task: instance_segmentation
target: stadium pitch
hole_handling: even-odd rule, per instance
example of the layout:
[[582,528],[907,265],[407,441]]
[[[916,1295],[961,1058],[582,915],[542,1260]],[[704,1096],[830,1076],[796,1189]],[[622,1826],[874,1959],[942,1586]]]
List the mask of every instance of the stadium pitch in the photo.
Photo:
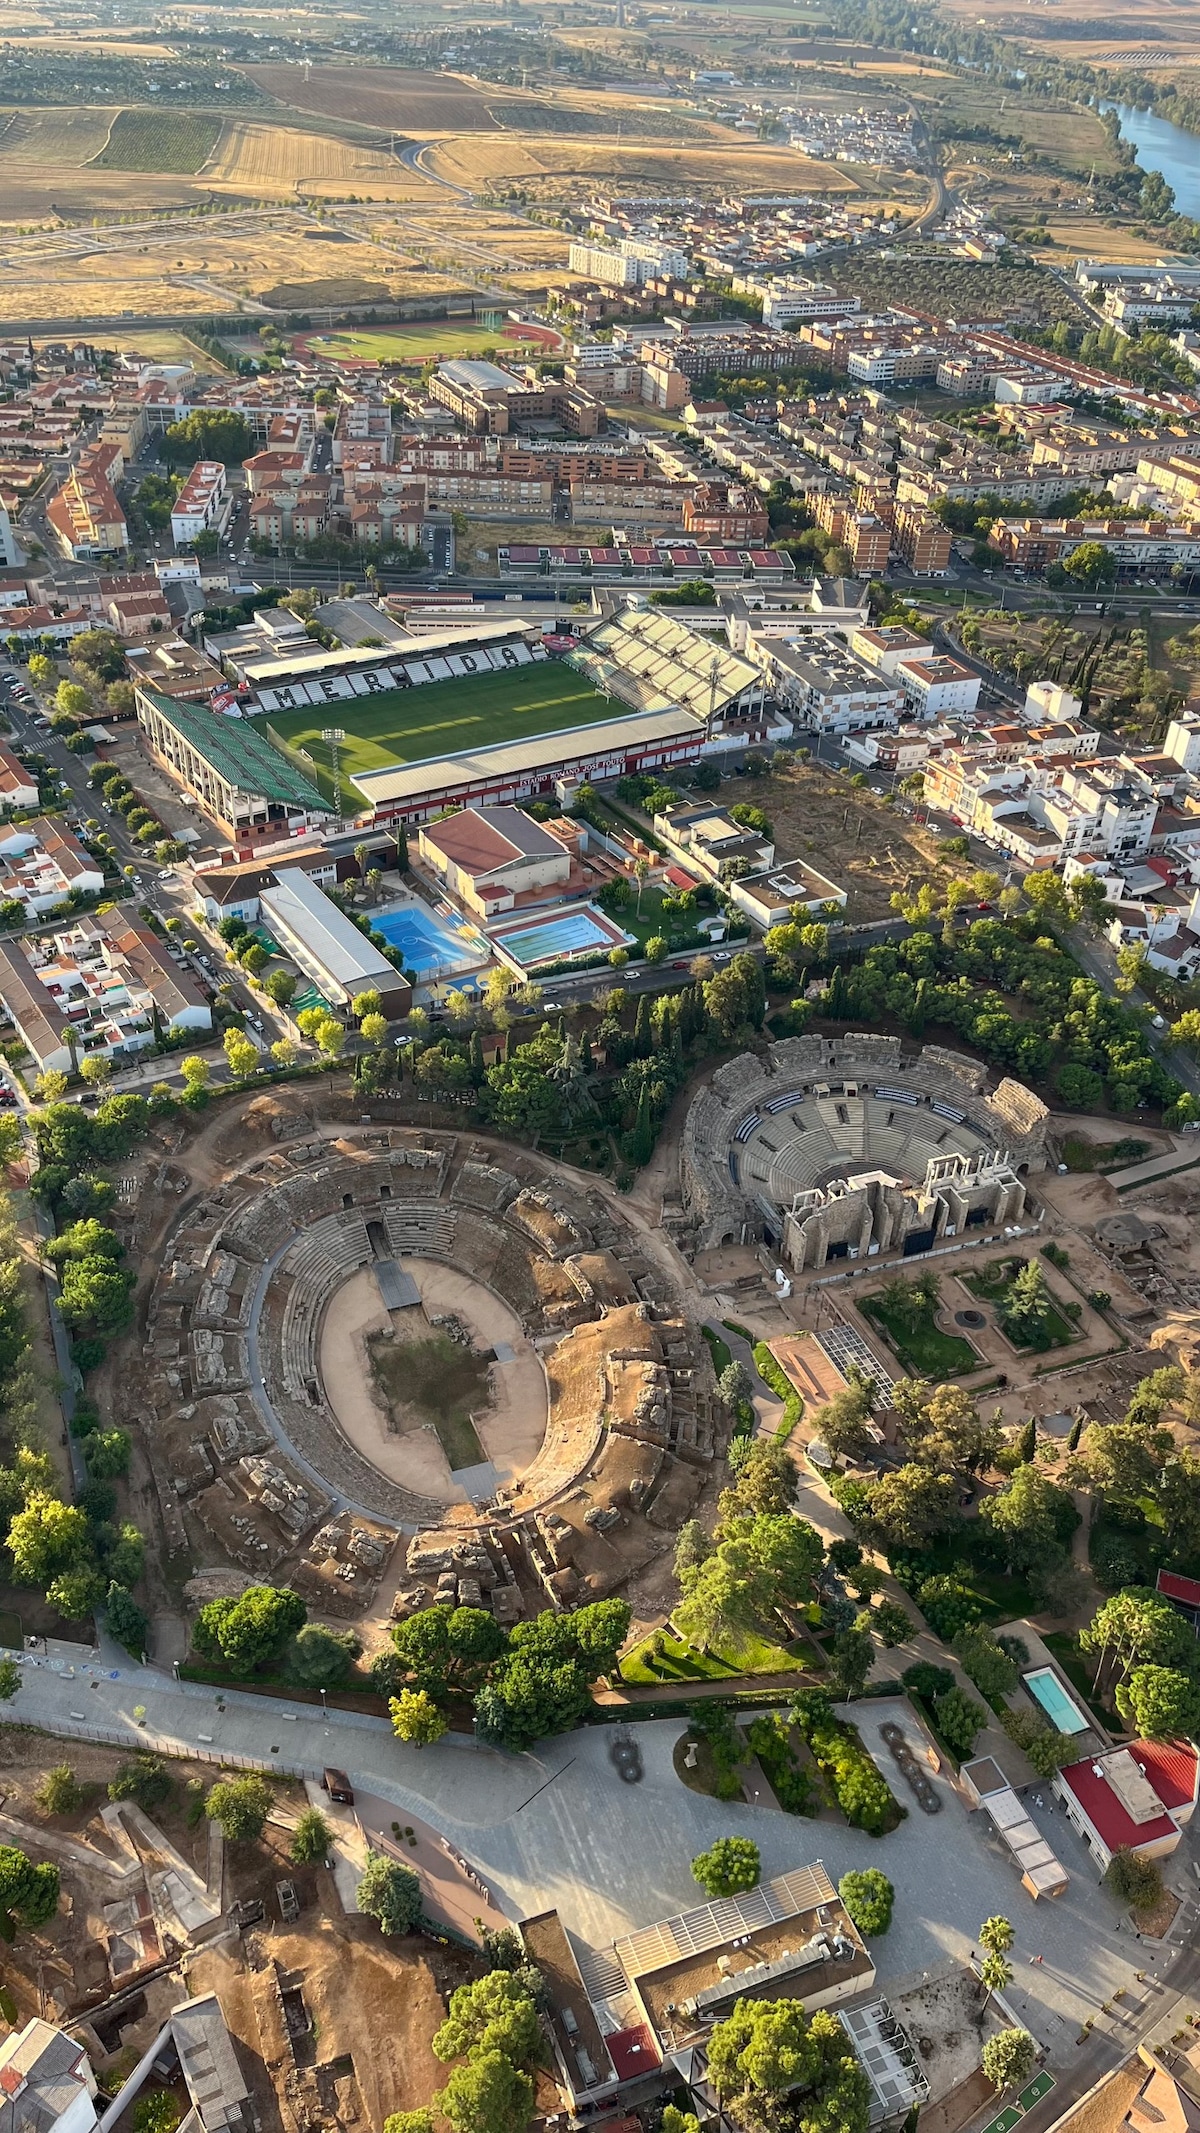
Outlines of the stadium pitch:
[[500,672],[435,682],[320,706],[268,714],[266,728],[293,749],[303,749],[311,759],[315,780],[328,799],[333,797],[330,749],[319,736],[335,719],[347,736],[338,749],[343,780],[367,772],[592,724],[621,713],[623,707],[558,660],[548,660]]

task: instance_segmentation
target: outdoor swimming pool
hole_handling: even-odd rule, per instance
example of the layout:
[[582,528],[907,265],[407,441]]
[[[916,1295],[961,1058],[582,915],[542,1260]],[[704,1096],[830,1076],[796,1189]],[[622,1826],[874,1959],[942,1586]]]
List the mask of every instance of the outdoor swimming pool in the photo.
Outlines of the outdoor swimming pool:
[[419,980],[426,981],[474,967],[484,959],[484,952],[474,937],[457,931],[426,907],[415,902],[396,906],[371,916],[372,927],[401,952],[405,968],[415,971]]
[[524,969],[575,955],[603,952],[625,943],[627,936],[599,913],[586,906],[578,910],[548,917],[544,920],[491,928],[491,940],[505,955]]
[[1054,1670],[1047,1667],[1022,1675],[1023,1684],[1059,1732],[1068,1735],[1078,1734],[1088,1730],[1090,1723],[1063,1686]]

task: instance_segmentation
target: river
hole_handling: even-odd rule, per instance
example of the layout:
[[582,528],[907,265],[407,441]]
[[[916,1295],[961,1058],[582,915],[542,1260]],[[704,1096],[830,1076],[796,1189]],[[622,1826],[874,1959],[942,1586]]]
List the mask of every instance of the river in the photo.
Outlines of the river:
[[1133,146],[1138,164],[1145,170],[1159,172],[1174,191],[1176,208],[1183,214],[1200,218],[1200,136],[1190,133],[1150,112],[1135,107],[1101,104],[1100,110],[1115,108],[1119,116],[1122,136]]

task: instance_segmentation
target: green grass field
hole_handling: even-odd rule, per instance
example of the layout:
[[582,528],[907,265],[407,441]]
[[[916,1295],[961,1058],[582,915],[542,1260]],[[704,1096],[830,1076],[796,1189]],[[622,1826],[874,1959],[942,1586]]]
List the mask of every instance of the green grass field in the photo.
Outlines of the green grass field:
[[210,155],[221,132],[223,120],[210,114],[180,111],[126,109],[117,114],[104,149],[92,159],[92,167],[131,172],[193,174],[199,171]]
[[321,731],[336,719],[347,735],[339,751],[343,777],[584,725],[621,715],[622,705],[608,699],[562,662],[550,660],[498,673],[424,684],[371,697],[267,715],[267,727],[291,747],[303,749],[311,756],[318,785],[332,799],[330,750],[320,739]]
[[304,336],[313,350],[338,357],[384,362],[421,363],[430,358],[479,357],[484,348],[494,349],[500,362],[527,357],[542,357],[554,352],[540,340],[504,336],[498,328],[467,319],[417,323],[408,328]]

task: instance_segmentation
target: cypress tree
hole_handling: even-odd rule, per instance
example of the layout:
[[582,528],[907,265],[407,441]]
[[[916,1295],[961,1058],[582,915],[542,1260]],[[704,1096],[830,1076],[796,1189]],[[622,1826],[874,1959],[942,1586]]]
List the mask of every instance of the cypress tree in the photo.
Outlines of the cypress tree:
[[407,831],[406,824],[402,822],[397,833],[396,852],[397,870],[403,877],[409,870],[409,861]]
[[643,993],[639,998],[634,1027],[634,1057],[643,1058],[648,1056],[652,1048],[651,1013],[651,1001],[649,993]]
[[648,1083],[643,1082],[639,1099],[637,1115],[630,1143],[630,1158],[640,1168],[648,1161],[653,1151],[655,1136]]
[[481,1034],[477,1028],[472,1032],[469,1047],[469,1064],[472,1084],[477,1088],[483,1084],[486,1069]]
[[1023,1427],[1016,1440],[1016,1449],[1020,1463],[1031,1463],[1035,1455],[1037,1436],[1036,1418],[1031,1417]]
[[1073,1453],[1078,1447],[1084,1426],[1084,1417],[1080,1415],[1074,1420],[1066,1442],[1066,1450]]
[[590,1072],[593,1068],[593,1058],[591,1038],[590,1033],[585,1033],[580,1046],[580,1063],[585,1072]]

